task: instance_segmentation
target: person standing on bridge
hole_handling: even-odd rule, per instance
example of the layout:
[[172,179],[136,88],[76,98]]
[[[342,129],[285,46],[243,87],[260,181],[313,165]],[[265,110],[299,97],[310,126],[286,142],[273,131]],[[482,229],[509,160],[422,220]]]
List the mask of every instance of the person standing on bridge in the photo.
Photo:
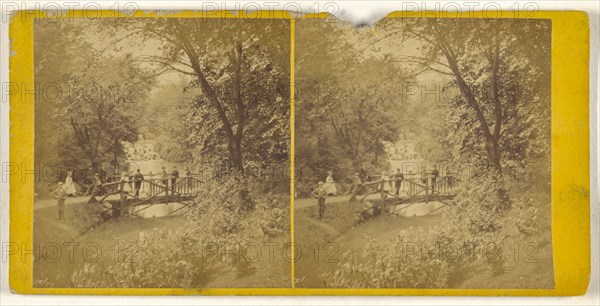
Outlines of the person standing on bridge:
[[393,177],[395,181],[395,192],[396,196],[400,196],[400,192],[402,185],[403,180],[404,182],[404,176],[400,169],[398,168],[397,167],[397,171],[393,176]]
[[324,220],[325,212],[325,201],[328,195],[328,192],[324,186],[324,184],[321,180],[318,184],[318,188],[316,189],[311,193],[318,201],[319,219],[323,221]]
[[140,169],[138,168],[133,178],[134,179],[135,193],[134,192],[135,197],[139,197],[139,192],[141,188],[144,177],[141,173]]
[[129,175],[127,171],[122,171],[122,172],[119,185],[119,189],[125,193],[129,193],[131,190],[131,188],[128,188],[130,183],[130,179]]
[[161,174],[162,184],[164,187],[166,197],[168,194],[168,178],[169,176],[167,172],[165,167],[162,167],[161,170],[162,170]]
[[436,166],[434,165],[433,169],[431,173],[431,186],[432,194],[436,193],[435,192],[435,187],[437,180],[438,175],[439,177],[439,173]]
[[179,177],[179,172],[177,168],[177,166],[173,166],[173,169],[171,173],[171,183],[172,193],[175,194],[175,187],[177,180]]
[[191,186],[191,178],[192,174],[189,168],[189,167],[186,166],[184,170],[184,193],[186,194],[190,194]]
[[378,189],[381,193],[382,192],[388,191],[387,187],[390,183],[391,184],[390,178],[387,172],[386,171],[382,171],[380,179],[380,183],[378,187]]

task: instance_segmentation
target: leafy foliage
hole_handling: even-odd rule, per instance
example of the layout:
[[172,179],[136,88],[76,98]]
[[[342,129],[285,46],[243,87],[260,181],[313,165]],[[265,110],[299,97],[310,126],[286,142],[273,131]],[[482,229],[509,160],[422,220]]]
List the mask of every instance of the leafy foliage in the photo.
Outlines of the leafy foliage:
[[403,70],[397,69],[389,57],[378,57],[363,53],[357,46],[338,38],[350,36],[354,39],[359,39],[365,35],[364,31],[356,30],[344,25],[312,20],[300,20],[297,35],[297,90],[296,113],[299,119],[296,123],[296,161],[298,168],[321,174],[324,170],[344,168],[356,171],[370,167],[376,168],[386,163],[383,141],[396,141],[408,121],[404,112],[406,105],[402,103],[402,83],[411,78]]
[[[289,213],[287,197],[280,197],[269,192],[269,186],[265,186],[263,182],[249,178],[225,178],[227,179],[214,180],[204,184],[196,199],[196,205],[187,215],[188,220],[197,225],[197,229],[217,243],[223,242],[242,243],[245,235],[257,235],[261,236],[266,232],[273,230],[280,232],[287,232],[289,221]],[[259,219],[259,224],[247,221]]]
[[444,120],[449,128],[446,138],[439,137],[438,142],[451,143],[456,149],[456,158],[475,164],[475,168],[485,172],[490,166],[496,170],[520,168],[536,163],[545,168],[549,167],[550,129],[550,89],[550,22],[541,20],[477,20],[461,21],[449,19],[412,19],[399,22],[391,19],[378,24],[378,28],[384,31],[386,35],[397,39],[388,39],[387,44],[400,43],[411,40],[420,42],[419,55],[405,57],[405,61],[417,69],[423,69],[449,76],[453,85],[445,88],[446,101],[450,103]]
[[[322,275],[327,287],[360,288],[443,288],[447,286],[447,282],[451,268],[448,262],[436,254],[436,241],[431,238],[436,236],[429,232],[425,232],[420,231],[404,231],[391,241],[383,243],[371,243],[361,258],[353,258],[348,252],[344,255],[336,271]],[[424,249],[417,253],[408,252],[407,245],[418,247],[424,245],[432,250]]]
[[126,288],[130,287],[141,288],[191,288],[201,286],[207,281],[206,273],[206,267],[198,247],[202,245],[197,239],[186,234],[185,230],[170,232],[155,229],[146,233],[144,237],[131,243],[117,240],[115,246],[120,249],[115,254],[123,255],[116,259],[116,264],[105,266],[101,264],[86,263],[83,269],[75,272],[71,278],[72,286],[76,288],[82,287],[103,288]]
[[103,166],[119,164],[125,156],[121,141],[133,141],[137,139],[138,123],[136,110],[153,83],[153,76],[148,74],[146,69],[131,61],[130,54],[113,55],[100,51],[83,31],[80,21],[64,20],[55,23],[46,20],[36,24],[35,49],[36,84],[40,84],[36,91],[36,162],[56,168],[51,177],[43,177],[49,181],[64,179],[67,170],[90,169],[97,171]]
[[322,278],[329,287],[362,288],[444,288],[451,285],[451,280],[458,275],[463,275],[467,265],[484,263],[493,274],[504,273],[504,258],[500,255],[503,249],[507,250],[524,241],[524,237],[549,229],[549,221],[541,221],[541,205],[537,204],[528,196],[528,192],[514,192],[504,195],[489,190],[516,190],[515,186],[517,182],[503,179],[497,176],[488,176],[462,185],[453,202],[444,209],[442,220],[438,226],[427,228],[413,228],[399,232],[397,237],[389,241],[372,242],[361,256],[351,256],[348,252],[341,260],[336,271],[324,274]]
[[156,51],[135,57],[136,61],[150,64],[158,73],[173,72],[186,77],[189,82],[184,94],[188,98],[179,106],[186,115],[184,119],[184,129],[176,132],[188,136],[184,139],[184,146],[191,147],[193,156],[204,162],[228,156],[230,164],[240,172],[246,166],[244,161],[253,162],[272,160],[282,161],[287,159],[289,143],[289,26],[286,20],[256,20],[238,19],[225,21],[218,19],[188,19],[156,18],[149,20],[131,20],[113,23],[115,29],[125,31],[129,37],[137,37],[140,43],[155,47]]

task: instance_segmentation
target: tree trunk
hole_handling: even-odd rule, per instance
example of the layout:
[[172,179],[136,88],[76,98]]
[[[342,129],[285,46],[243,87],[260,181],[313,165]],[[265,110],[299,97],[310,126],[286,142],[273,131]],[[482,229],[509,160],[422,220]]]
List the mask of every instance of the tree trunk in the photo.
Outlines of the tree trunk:
[[[236,131],[234,132],[232,123],[228,117],[224,106],[214,89],[207,79],[200,64],[199,58],[187,37],[185,32],[175,23],[179,29],[178,37],[182,48],[188,58],[203,92],[217,112],[219,118],[222,123],[228,139],[228,147],[230,162],[236,171],[243,173],[243,167],[241,141],[243,134],[245,115],[245,111],[243,103],[241,100],[241,92],[239,88],[239,84],[236,84],[236,94],[237,116],[238,121]],[[236,74],[237,82],[240,83],[241,59],[242,55],[241,44],[236,42],[236,53],[238,61],[237,65]]]
[[498,140],[493,137],[494,136],[490,136],[486,138],[486,149],[488,162],[492,165],[491,166],[500,173],[502,172],[502,169],[500,161],[500,155],[498,143]]
[[114,169],[118,169],[118,152],[117,148],[118,142],[118,138],[115,138],[113,148],[113,163]]
[[432,27],[438,41],[438,45],[445,57],[449,66],[453,73],[457,84],[461,93],[467,102],[469,107],[474,110],[476,117],[479,122],[485,138],[485,144],[488,162],[492,167],[500,173],[502,173],[502,169],[500,159],[499,143],[502,115],[502,110],[498,92],[498,80],[497,75],[499,67],[499,45],[496,45],[495,54],[495,58],[490,58],[492,69],[493,93],[495,121],[492,132],[490,126],[486,119],[481,107],[469,85],[463,76],[459,68],[457,58],[449,43],[446,39],[444,34],[435,20],[430,20]]
[[228,143],[229,156],[230,158],[231,166],[238,172],[243,174],[243,154],[241,146],[241,139],[231,139]]

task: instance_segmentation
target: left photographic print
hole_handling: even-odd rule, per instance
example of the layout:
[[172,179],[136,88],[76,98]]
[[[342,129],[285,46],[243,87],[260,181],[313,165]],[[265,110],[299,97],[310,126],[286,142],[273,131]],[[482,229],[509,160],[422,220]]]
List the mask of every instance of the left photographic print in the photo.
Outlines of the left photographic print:
[[33,222],[33,242],[37,247],[33,265],[33,288],[291,288],[290,213],[290,19],[175,17],[158,14],[149,18],[88,18],[37,19],[34,24],[35,134],[34,147],[35,171]]

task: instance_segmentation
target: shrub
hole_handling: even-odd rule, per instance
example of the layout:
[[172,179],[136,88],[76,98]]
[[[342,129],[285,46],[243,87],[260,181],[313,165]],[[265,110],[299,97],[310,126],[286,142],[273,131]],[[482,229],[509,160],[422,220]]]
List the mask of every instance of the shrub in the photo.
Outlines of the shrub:
[[65,217],[67,223],[74,228],[80,233],[83,233],[90,229],[99,225],[108,219],[110,216],[106,214],[107,210],[100,204],[96,203],[80,203],[72,205],[65,205]]
[[294,187],[295,197],[302,198],[310,197],[312,192],[317,186],[313,179],[307,178],[303,178],[301,179],[296,181]]
[[167,232],[163,230],[154,230],[149,232],[142,238],[132,243],[127,243],[117,240],[118,251],[116,251],[115,263],[106,267],[102,264],[85,263],[84,268],[74,273],[71,278],[72,287],[128,287],[151,288],[165,288],[169,287],[188,288],[198,287],[206,284],[206,265],[203,261],[200,250],[201,242],[194,237],[190,237],[183,229],[173,232]]
[[[443,288],[449,286],[452,279],[463,274],[467,265],[476,262],[484,262],[494,274],[504,273],[504,260],[501,254],[503,243],[523,241],[521,234],[531,235],[536,232],[540,225],[540,213],[530,195],[530,191],[517,189],[518,182],[506,181],[500,177],[488,176],[463,183],[452,202],[444,209],[441,225],[425,230],[421,228],[403,230],[393,241],[369,245],[362,256],[344,254],[338,266],[337,271],[324,274],[322,278],[328,287],[395,288]],[[407,251],[408,245],[417,249],[416,255]],[[412,255],[412,260],[406,256]]]
[[203,185],[195,201],[195,206],[191,208],[186,216],[188,220],[198,225],[197,227],[217,240],[226,241],[230,238],[237,240],[241,234],[255,231],[248,227],[252,225],[243,221],[250,217],[256,217],[262,231],[272,230],[286,232],[289,225],[289,197],[270,193],[267,188],[258,181],[250,178],[233,178],[214,180]]
[[446,260],[430,249],[435,247],[436,232],[432,230],[424,231],[419,230],[415,231],[403,231],[393,240],[383,243],[371,243],[362,256],[352,256],[348,252],[344,254],[335,272],[325,273],[322,277],[328,287],[361,288],[442,288],[446,286],[451,267]]
[[[268,193],[267,188],[259,182],[248,179],[232,177],[209,181],[203,184],[193,204],[189,208],[185,216],[187,220],[186,224],[174,232],[156,230],[149,232],[143,237],[131,244],[120,242],[116,245],[124,248],[118,253],[129,255],[110,265],[98,264],[86,264],[83,269],[73,274],[71,280],[74,287],[181,287],[186,288],[203,286],[208,280],[207,272],[212,265],[217,263],[216,257],[203,258],[203,249],[209,247],[232,250],[245,247],[246,243],[253,241],[251,237],[261,237],[266,233],[278,235],[288,232],[289,220],[288,197]],[[238,275],[246,274],[255,269],[253,265],[234,256],[218,259],[227,261]]]

